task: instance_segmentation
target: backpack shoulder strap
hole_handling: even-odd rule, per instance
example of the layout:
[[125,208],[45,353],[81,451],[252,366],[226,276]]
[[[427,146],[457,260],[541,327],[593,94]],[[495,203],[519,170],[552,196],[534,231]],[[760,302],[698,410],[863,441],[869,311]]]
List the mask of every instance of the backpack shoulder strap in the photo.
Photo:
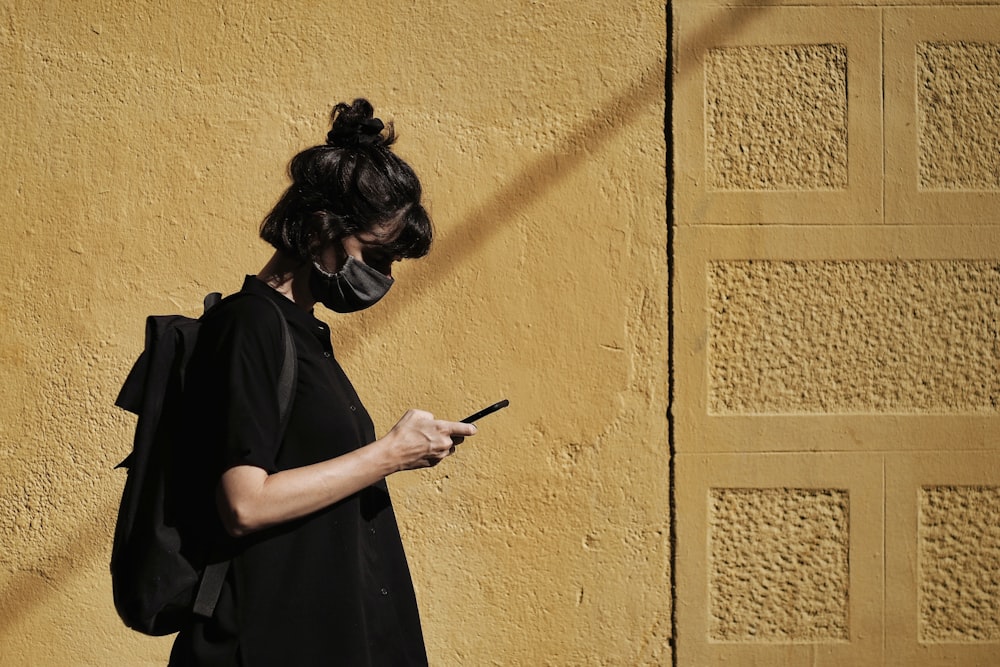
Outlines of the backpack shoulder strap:
[[[296,349],[293,337],[286,319],[279,306],[271,299],[263,295],[250,292],[238,292],[229,296],[227,300],[236,297],[253,296],[264,301],[270,305],[276,314],[281,330],[281,336],[283,344],[283,358],[278,380],[277,390],[280,430],[283,435],[291,408],[297,379],[297,368]],[[223,300],[220,293],[213,292],[206,295],[204,299],[204,309],[205,313],[217,306]]]
[[293,337],[286,319],[279,306],[270,299],[266,299],[275,309],[281,326],[284,349],[283,360],[279,376],[277,391],[279,410],[279,420],[281,433],[284,434],[291,409],[297,382],[297,366],[296,349]]
[[[283,436],[291,410],[297,379],[297,370],[296,347],[289,326],[279,306],[269,298],[260,296],[274,308],[281,326],[283,343],[283,358],[278,380],[277,393],[278,398],[280,431]],[[231,561],[227,560],[208,564],[203,572],[192,610],[196,614],[206,617],[213,616]],[[218,292],[205,297],[206,311],[219,302]]]

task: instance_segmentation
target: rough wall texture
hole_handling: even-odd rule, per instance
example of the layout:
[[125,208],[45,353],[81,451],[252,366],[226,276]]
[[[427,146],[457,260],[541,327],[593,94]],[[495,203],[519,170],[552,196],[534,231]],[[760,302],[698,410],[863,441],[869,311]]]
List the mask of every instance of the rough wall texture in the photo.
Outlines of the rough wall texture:
[[0,665],[163,665],[170,642],[137,637],[123,629],[112,609],[107,567],[114,512],[124,479],[113,467],[127,453],[134,421],[111,404],[140,345],[145,314],[195,311],[208,290],[232,291],[269,256],[256,234],[257,223],[285,187],[285,163],[297,150],[322,140],[331,103],[365,94],[400,132],[399,151],[421,175],[439,236],[429,258],[401,266],[393,293],[374,310],[351,317],[329,317],[338,354],[383,434],[409,406],[456,418],[506,395],[512,407],[484,422],[477,442],[434,470],[390,478],[418,592],[432,664],[669,664],[670,610],[666,423],[666,313],[664,91],[666,48],[664,4],[645,0],[614,7],[601,2],[505,3],[466,1],[363,3],[272,2],[8,2],[0,4],[1,199],[7,214],[0,255],[9,277],[0,288],[6,325],[0,341],[0,543]]
[[1000,528],[996,520],[1000,513],[1000,487],[925,487],[920,490],[918,538],[919,542],[920,622],[919,635],[922,642],[997,642],[1000,638]]
[[921,42],[917,47],[919,90],[918,102],[920,130],[919,176],[921,189],[962,190],[997,190],[1000,186],[1000,43],[936,42]]
[[709,591],[711,614],[710,636],[713,641],[745,642],[803,642],[847,639],[849,575],[848,523],[849,511],[848,493],[840,490],[784,489],[713,489],[711,495],[709,538],[711,542]]
[[712,187],[722,190],[842,189],[847,180],[847,62],[846,47],[834,44],[814,45],[740,47],[709,50],[705,65],[706,107],[706,145],[707,169]]
[[997,507],[1000,472],[1000,164],[1000,3],[921,0],[675,0],[673,10],[674,261],[673,396],[676,514],[676,665],[906,665],[996,665],[1000,654]]
[[921,413],[950,412],[996,414],[1000,406],[1000,262],[952,261],[876,262],[872,261],[784,262],[766,261],[714,262],[709,265],[709,303],[712,310],[709,357],[710,409],[715,414],[803,413]]

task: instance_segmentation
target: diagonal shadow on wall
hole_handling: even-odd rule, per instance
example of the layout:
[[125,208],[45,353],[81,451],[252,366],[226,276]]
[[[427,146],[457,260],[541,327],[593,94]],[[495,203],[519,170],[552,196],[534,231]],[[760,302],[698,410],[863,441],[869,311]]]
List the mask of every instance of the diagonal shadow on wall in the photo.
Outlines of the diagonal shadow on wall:
[[[596,155],[612,141],[618,132],[646,112],[651,105],[663,104],[666,61],[660,60],[651,64],[642,75],[615,97],[590,111],[589,119],[558,140],[559,149],[550,152],[529,163],[512,179],[467,213],[455,226],[456,234],[435,242],[430,258],[407,267],[409,273],[407,281],[415,284],[432,285],[441,281],[458,265],[507,228],[512,221],[542,198],[544,194],[568,178],[584,163],[597,159]],[[387,302],[372,315],[373,328],[401,317],[415,301],[411,299],[395,299]],[[359,329],[346,327],[336,332],[335,343],[338,351],[354,349],[363,334]]]
[[[87,521],[79,524],[67,535],[63,535],[60,548],[52,549],[30,569],[18,571],[0,592],[0,647],[4,644],[3,637],[14,623],[14,619],[25,615],[48,598],[63,595],[67,582],[74,571],[98,560],[110,561],[110,532],[107,528],[117,513],[117,505],[103,504],[99,514]],[[121,474],[120,480],[124,485],[124,472],[111,470],[107,473]],[[110,584],[106,604],[111,605]]]
[[[589,120],[568,133],[558,144],[560,148],[532,161],[514,178],[469,212],[457,225],[458,229],[475,228],[475,234],[458,234],[459,240],[444,240],[435,244],[433,255],[434,261],[416,265],[412,272],[414,282],[432,284],[443,279],[465,256],[469,256],[502,230],[505,225],[538,200],[551,188],[568,177],[579,167],[610,143],[616,132],[641,115],[650,105],[663,103],[664,95],[665,62],[660,60],[653,63],[644,74],[611,100],[594,109]],[[36,606],[49,596],[57,595],[74,570],[83,564],[110,558],[110,533],[106,530],[107,521],[115,516],[117,507],[109,502],[97,518],[81,525],[63,540],[61,549],[50,549],[48,558],[29,570],[16,573],[0,594],[0,636],[10,629],[13,617],[27,613],[29,606]],[[387,301],[375,322],[390,321],[402,315],[408,307],[408,300]],[[361,331],[346,329],[337,333],[337,349],[348,350],[358,345]]]

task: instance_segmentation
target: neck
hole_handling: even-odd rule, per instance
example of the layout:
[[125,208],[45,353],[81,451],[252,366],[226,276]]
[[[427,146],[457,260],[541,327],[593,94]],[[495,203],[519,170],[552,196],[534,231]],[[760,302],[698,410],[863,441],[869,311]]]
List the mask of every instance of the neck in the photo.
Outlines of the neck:
[[276,251],[257,275],[258,279],[262,281],[305,310],[311,310],[315,303],[309,284],[312,267],[310,263],[290,257],[280,251]]

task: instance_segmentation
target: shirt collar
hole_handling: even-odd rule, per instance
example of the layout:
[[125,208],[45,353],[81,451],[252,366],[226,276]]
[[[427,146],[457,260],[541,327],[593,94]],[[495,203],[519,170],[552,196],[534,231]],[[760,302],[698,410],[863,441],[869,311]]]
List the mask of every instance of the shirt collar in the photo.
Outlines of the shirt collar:
[[314,317],[312,308],[307,311],[298,306],[292,301],[254,275],[246,275],[241,291],[263,295],[278,304],[282,312],[289,321],[298,321],[311,327],[323,323]]

